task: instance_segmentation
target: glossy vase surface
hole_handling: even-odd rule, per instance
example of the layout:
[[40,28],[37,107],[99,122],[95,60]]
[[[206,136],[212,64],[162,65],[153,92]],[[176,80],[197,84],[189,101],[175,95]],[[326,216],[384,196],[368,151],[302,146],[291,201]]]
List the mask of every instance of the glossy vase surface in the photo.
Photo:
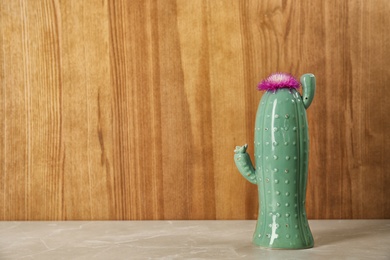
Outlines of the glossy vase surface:
[[265,92],[260,101],[255,122],[254,150],[255,168],[251,163],[249,155],[246,153],[247,145],[235,148],[235,162],[242,175],[252,183],[257,184],[259,197],[259,208],[257,225],[253,237],[253,243],[262,247],[284,249],[296,249],[313,247],[314,242],[307,218],[305,206],[308,171],[309,144],[308,127],[306,111],[312,100],[315,88],[315,79],[313,74],[305,74],[301,79],[303,87],[303,98],[296,89],[282,88]]

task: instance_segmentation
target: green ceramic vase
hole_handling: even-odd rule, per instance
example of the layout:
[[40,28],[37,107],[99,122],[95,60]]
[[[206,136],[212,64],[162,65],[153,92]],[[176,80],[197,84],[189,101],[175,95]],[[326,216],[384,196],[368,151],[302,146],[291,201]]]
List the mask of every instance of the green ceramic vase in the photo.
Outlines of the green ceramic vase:
[[267,90],[262,97],[257,110],[255,126],[254,147],[256,168],[252,164],[249,156],[246,152],[247,145],[236,147],[234,159],[240,173],[249,181],[258,186],[259,202],[259,210],[257,223],[253,238],[253,244],[262,247],[280,249],[299,249],[313,247],[314,243],[306,215],[305,204],[308,169],[309,141],[306,110],[311,104],[315,91],[315,78],[313,74],[306,74],[301,77],[303,92],[302,97],[296,89],[282,88],[275,90]]

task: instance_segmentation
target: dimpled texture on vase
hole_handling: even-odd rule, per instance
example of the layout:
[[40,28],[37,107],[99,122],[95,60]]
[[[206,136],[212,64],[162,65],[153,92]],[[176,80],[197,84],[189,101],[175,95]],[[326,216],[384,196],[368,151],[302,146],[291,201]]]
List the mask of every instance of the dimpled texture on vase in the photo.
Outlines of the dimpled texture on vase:
[[257,223],[253,238],[253,244],[262,247],[280,249],[300,249],[313,247],[314,243],[306,215],[305,204],[308,169],[309,143],[308,128],[306,110],[310,105],[314,96],[316,84],[314,74],[306,74],[301,77],[301,81],[303,89],[303,97],[297,90],[300,84],[296,79],[289,74],[283,73],[277,73],[271,75],[259,84],[258,89],[266,91],[260,101],[256,115],[254,145],[255,168],[246,152],[248,145],[236,146],[234,160],[239,171],[248,181],[258,186],[259,200],[259,210]]

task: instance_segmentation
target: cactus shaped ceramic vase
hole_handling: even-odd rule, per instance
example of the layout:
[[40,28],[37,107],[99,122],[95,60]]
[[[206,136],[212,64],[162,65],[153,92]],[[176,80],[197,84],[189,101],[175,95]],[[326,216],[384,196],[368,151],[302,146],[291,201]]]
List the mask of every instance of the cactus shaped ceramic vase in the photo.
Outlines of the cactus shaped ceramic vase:
[[313,74],[306,74],[301,77],[301,81],[303,89],[303,96],[298,92],[299,82],[290,75],[282,73],[277,73],[270,76],[259,84],[258,89],[266,91],[262,97],[256,114],[254,144],[255,167],[251,164],[250,156],[246,153],[247,145],[236,147],[234,158],[237,167],[241,174],[250,182],[258,185],[259,200],[260,204],[257,223],[253,238],[253,243],[258,246],[279,249],[297,249],[313,247],[314,243],[305,210],[305,203],[308,168],[309,140],[306,110],[310,105],[314,97],[316,82]]

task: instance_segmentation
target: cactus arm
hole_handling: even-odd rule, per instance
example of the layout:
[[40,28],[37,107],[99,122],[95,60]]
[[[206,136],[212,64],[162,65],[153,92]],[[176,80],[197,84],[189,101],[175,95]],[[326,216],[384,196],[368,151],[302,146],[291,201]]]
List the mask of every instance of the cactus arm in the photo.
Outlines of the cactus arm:
[[307,109],[310,105],[311,104],[315,94],[316,86],[316,80],[314,75],[309,73],[310,74],[305,74],[301,76],[300,80],[302,85],[303,91],[303,96],[302,98],[305,109]]
[[235,150],[234,160],[239,171],[244,178],[253,184],[257,184],[255,170],[252,164],[250,157],[246,152],[246,150],[248,146],[246,143],[244,146],[237,146]]

